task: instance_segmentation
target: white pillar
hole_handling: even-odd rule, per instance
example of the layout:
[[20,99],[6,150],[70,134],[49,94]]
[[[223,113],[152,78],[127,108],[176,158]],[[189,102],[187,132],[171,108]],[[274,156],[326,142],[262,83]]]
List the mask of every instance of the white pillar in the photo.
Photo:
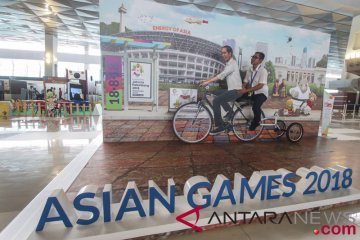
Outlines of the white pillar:
[[53,35],[54,34],[46,31],[45,32],[45,55],[44,59],[45,65],[45,76],[57,76],[57,36]]

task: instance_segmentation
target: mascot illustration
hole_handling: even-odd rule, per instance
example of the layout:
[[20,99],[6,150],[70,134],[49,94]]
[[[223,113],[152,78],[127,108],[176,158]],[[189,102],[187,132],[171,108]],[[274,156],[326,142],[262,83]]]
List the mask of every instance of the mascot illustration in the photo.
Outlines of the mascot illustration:
[[300,109],[300,112],[304,112],[304,110],[308,105],[307,106],[307,101],[310,97],[310,88],[308,83],[306,79],[303,79],[299,81],[296,87],[290,89],[289,92],[290,94],[293,98],[293,107],[295,110]]
[[297,86],[290,88],[289,93],[290,93],[289,97],[291,97],[286,102],[285,108],[279,110],[279,115],[282,116],[299,116],[300,114],[309,115],[315,104],[317,98],[316,94],[310,91],[309,83],[308,83],[306,79],[303,79],[298,82]]

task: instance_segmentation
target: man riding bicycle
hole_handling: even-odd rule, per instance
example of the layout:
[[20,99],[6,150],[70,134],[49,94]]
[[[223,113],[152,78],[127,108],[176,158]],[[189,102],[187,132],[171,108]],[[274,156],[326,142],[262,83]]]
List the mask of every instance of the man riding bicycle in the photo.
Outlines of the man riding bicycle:
[[205,86],[213,82],[226,79],[227,83],[228,89],[222,89],[215,92],[214,93],[216,96],[213,102],[214,118],[215,124],[215,128],[209,134],[216,134],[224,131],[227,127],[221,116],[221,105],[227,113],[223,118],[229,118],[232,114],[232,110],[228,102],[234,101],[242,96],[242,83],[238,66],[233,56],[233,49],[229,46],[226,45],[221,48],[221,52],[224,59],[226,63],[224,70],[219,74],[211,78],[206,80],[202,80],[200,86]]

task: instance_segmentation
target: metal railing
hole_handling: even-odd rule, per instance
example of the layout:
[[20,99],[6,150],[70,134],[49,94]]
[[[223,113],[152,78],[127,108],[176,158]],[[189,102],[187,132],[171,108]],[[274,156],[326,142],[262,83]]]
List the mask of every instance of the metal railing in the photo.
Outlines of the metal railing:
[[49,102],[42,100],[18,100],[16,101],[12,101],[11,106],[11,114],[7,114],[10,116],[37,116],[39,117],[44,116],[48,116],[49,110],[55,110],[57,116],[63,116],[84,115],[92,115],[93,110],[96,103],[92,103],[85,101],[79,103],[66,101],[59,101],[52,103],[55,107],[50,109]]

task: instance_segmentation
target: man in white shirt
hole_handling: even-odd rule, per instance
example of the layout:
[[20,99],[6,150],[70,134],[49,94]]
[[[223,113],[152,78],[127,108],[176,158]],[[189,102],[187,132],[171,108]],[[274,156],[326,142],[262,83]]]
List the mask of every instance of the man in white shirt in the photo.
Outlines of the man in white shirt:
[[218,91],[214,93],[216,96],[213,102],[214,117],[215,123],[215,128],[209,133],[216,134],[222,132],[226,129],[226,125],[223,120],[221,116],[221,105],[227,113],[226,117],[232,114],[232,110],[228,102],[234,101],[238,98],[242,96],[242,94],[240,91],[242,88],[242,83],[238,66],[233,56],[233,49],[229,46],[222,46],[221,51],[222,55],[226,63],[224,70],[219,74],[211,78],[206,80],[202,80],[200,86],[205,86],[212,82],[226,79],[228,88],[227,90],[223,89]]
[[261,115],[261,107],[263,103],[267,100],[268,96],[268,88],[267,81],[268,73],[263,64],[262,63],[265,57],[265,54],[261,52],[256,52],[251,58],[251,62],[252,66],[247,72],[244,80],[244,84],[246,84],[246,88],[242,89],[240,92],[243,94],[247,93],[248,97],[253,100],[253,104],[252,108],[254,113],[254,118],[250,126],[249,130],[253,131],[260,125]]

